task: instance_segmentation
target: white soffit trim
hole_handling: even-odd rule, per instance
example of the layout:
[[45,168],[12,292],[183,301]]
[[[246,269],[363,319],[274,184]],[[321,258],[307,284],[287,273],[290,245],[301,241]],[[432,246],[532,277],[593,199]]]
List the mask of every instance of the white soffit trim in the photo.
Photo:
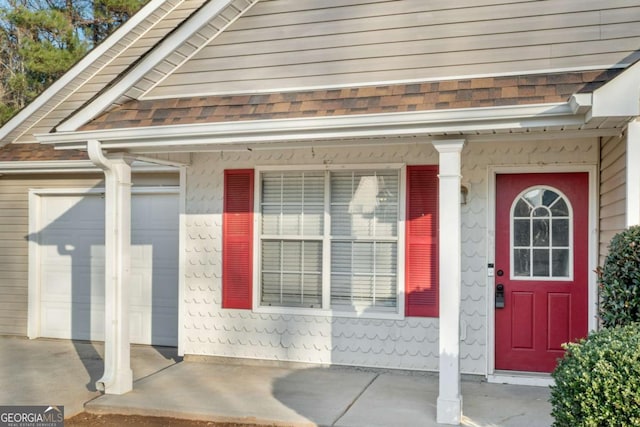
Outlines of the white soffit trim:
[[413,135],[424,135],[434,133],[456,133],[495,130],[541,128],[556,126],[580,126],[584,124],[584,116],[576,112],[576,107],[567,102],[548,104],[483,108],[341,116],[245,121],[115,129],[39,134],[35,137],[42,143],[53,144],[61,148],[85,148],[87,141],[93,139],[101,141],[105,149],[194,146],[192,145],[224,145],[331,139]]
[[167,0],[150,0],[139,12],[135,14],[121,26],[109,37],[86,54],[82,59],[60,78],[47,88],[44,92],[12,118],[3,126],[0,129],[0,141],[1,141],[46,103],[62,90],[72,81],[116,44],[122,40],[129,32],[147,18],[159,7]]
[[151,52],[142,58],[140,62],[121,79],[99,96],[81,109],[77,111],[57,127],[57,131],[74,131],[108,107],[129,89],[148,72],[170,54],[192,35],[202,27],[207,24],[210,19],[225,9],[234,0],[210,0],[192,16],[153,48]]
[[591,113],[591,117],[613,117],[636,116],[640,115],[640,61],[625,70],[620,74],[593,92],[593,107]]

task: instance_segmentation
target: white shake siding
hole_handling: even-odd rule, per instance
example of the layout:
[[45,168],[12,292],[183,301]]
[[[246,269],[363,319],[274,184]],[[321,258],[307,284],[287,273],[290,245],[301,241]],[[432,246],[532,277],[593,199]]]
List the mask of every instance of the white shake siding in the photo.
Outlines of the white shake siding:
[[[438,369],[438,320],[430,318],[406,318],[402,320],[388,320],[301,315],[260,314],[247,310],[221,310],[221,277],[223,174],[224,169],[253,168],[259,165],[303,165],[376,163],[437,164],[437,154],[429,143],[417,144],[412,140],[405,145],[363,147],[302,149],[298,150],[215,153],[194,153],[192,166],[188,169],[187,182],[184,285],[183,298],[184,315],[182,319],[183,349],[186,354],[382,367],[434,371]],[[469,187],[468,203],[462,207],[462,323],[461,368],[464,373],[482,374],[486,372],[487,312],[486,289],[487,240],[487,165],[597,163],[598,143],[596,139],[583,140],[527,142],[469,143],[463,151],[463,183]]]
[[518,1],[514,0],[440,1],[406,0],[399,1],[363,0],[328,1],[261,0],[219,36],[198,52],[166,79],[145,94],[147,98],[192,96],[223,93],[292,90],[302,88],[368,84],[393,81],[444,79],[460,76],[511,73],[532,73],[551,70],[579,68],[602,68],[632,63],[638,57],[637,48],[640,44],[640,4],[631,0],[583,0]]

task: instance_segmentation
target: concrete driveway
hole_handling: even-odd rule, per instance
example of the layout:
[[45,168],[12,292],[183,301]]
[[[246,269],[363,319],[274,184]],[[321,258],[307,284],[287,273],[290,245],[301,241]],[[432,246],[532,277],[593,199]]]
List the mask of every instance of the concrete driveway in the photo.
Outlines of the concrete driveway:
[[[101,395],[95,388],[95,381],[101,377],[103,372],[103,344],[79,341],[40,339],[34,340],[18,337],[0,336],[0,405],[64,405],[66,419],[83,411],[85,403]],[[176,348],[141,346],[133,345],[131,351],[134,380],[141,379],[172,365],[179,361]]]

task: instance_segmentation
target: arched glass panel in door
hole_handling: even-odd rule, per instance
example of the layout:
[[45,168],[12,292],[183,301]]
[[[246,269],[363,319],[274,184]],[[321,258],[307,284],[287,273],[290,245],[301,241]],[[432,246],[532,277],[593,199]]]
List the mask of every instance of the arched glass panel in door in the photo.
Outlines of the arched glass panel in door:
[[511,210],[511,277],[515,279],[570,280],[572,273],[572,256],[573,252],[572,241],[572,209],[569,201],[559,190],[544,186],[528,188],[514,200]]

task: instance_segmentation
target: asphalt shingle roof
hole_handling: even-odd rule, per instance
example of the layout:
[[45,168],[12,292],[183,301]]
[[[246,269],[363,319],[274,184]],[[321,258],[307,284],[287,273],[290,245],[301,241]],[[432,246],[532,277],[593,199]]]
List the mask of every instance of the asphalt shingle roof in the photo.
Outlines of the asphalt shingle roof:
[[276,93],[178,98],[151,100],[134,100],[103,114],[84,126],[82,130],[89,130],[151,126],[275,119],[318,116],[331,116],[471,108],[565,102],[574,93],[591,92],[613,78],[621,70],[601,70],[597,71],[475,78],[418,83]]

